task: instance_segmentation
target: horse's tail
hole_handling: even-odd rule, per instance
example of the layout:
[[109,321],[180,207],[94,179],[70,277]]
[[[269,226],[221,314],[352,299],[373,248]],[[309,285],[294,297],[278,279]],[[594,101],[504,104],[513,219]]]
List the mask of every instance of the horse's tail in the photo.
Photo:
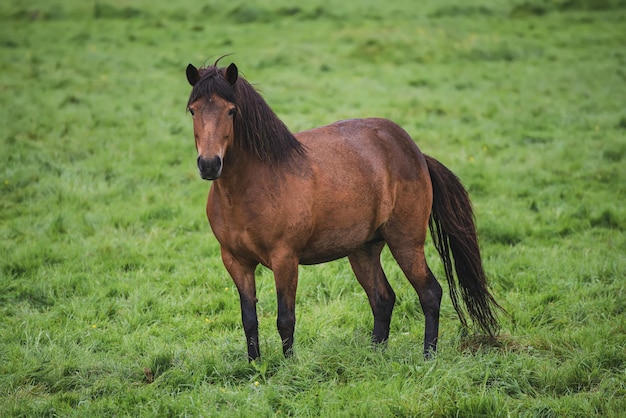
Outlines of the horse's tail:
[[[499,323],[493,308],[506,312],[495,300],[488,289],[479,249],[472,206],[467,192],[455,174],[434,158],[425,156],[433,187],[433,201],[429,224],[432,238],[443,263],[453,305],[463,325],[467,326],[464,313],[459,303],[459,289],[467,311],[474,322],[492,337],[499,331]],[[451,254],[452,253],[458,284],[454,280]]]

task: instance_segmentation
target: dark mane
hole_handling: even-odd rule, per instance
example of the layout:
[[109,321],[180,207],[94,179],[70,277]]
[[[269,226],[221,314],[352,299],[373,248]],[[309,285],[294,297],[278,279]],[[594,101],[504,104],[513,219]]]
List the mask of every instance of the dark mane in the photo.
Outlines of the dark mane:
[[214,94],[236,105],[237,109],[234,124],[235,145],[245,152],[273,165],[277,165],[292,161],[295,156],[305,154],[305,149],[273,111],[258,92],[244,79],[240,75],[232,87],[225,78],[225,69],[214,65],[200,69],[200,78],[193,87],[187,106],[203,97],[209,98]]

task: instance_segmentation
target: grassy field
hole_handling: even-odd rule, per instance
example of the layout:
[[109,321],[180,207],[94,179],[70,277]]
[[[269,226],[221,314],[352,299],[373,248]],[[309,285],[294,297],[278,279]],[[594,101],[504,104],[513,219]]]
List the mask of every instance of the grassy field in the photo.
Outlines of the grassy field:
[[[626,406],[626,4],[623,0],[373,1],[335,2],[316,0],[297,6],[287,0],[251,2],[6,0],[0,6],[0,416],[274,416],[625,416]],[[448,296],[443,299],[439,356],[428,362],[422,358],[423,316],[416,296],[387,251],[382,261],[398,297],[387,350],[370,349],[371,312],[346,260],[301,268],[298,295],[295,358],[284,361],[275,325],[276,303],[271,271],[257,271],[262,362],[247,364],[237,293],[222,265],[217,244],[204,217],[204,204],[209,185],[197,176],[191,119],[185,111],[189,90],[184,71],[187,64],[203,65],[226,53],[262,94],[294,132],[349,117],[382,116],[400,123],[425,151],[458,173],[473,198],[486,269],[496,298],[511,314],[496,345],[461,329]],[[426,254],[436,275],[443,279],[443,270],[431,243]]]

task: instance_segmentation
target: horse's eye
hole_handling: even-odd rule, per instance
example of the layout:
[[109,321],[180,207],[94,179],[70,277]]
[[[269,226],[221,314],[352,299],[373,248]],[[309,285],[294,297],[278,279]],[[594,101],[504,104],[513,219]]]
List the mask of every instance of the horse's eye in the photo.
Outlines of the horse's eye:
[[192,116],[194,115],[194,112],[190,107],[189,111]]
[[236,108],[231,108],[230,110],[229,108],[228,115],[230,116],[234,116],[236,113]]

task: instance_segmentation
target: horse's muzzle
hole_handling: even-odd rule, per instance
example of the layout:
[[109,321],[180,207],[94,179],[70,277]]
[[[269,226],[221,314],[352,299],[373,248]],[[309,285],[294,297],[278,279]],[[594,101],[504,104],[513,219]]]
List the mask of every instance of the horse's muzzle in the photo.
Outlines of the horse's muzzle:
[[197,164],[199,171],[201,177],[206,180],[214,180],[218,178],[221,174],[222,170],[222,159],[219,155],[211,159],[206,159],[199,155],[197,159]]

